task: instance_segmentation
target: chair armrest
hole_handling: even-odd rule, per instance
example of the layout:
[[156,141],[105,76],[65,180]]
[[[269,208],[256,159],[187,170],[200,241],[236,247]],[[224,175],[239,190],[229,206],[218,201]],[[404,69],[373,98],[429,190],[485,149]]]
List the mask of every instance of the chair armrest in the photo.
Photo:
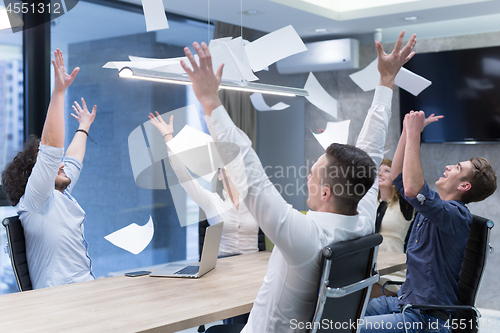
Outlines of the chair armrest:
[[358,291],[376,283],[380,280],[380,275],[378,271],[374,271],[377,272],[372,276],[368,278],[340,288],[333,288],[327,287],[325,293],[326,297],[337,298],[343,297],[350,294]]
[[388,280],[390,281],[385,282],[383,286],[382,287],[382,292],[384,296],[386,296],[385,293],[385,287],[388,285],[401,285],[405,282],[401,281],[394,281]]
[[477,309],[473,306],[467,305],[444,305],[424,304],[406,304],[404,308],[404,309],[408,308],[434,310],[473,310]]

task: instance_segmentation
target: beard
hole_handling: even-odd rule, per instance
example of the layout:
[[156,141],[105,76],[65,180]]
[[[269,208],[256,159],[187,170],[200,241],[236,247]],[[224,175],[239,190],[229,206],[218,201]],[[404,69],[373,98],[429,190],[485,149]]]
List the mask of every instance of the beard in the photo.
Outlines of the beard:
[[55,182],[55,189],[61,192],[62,192],[68,187],[71,182],[71,180],[66,176],[62,174],[57,176]]

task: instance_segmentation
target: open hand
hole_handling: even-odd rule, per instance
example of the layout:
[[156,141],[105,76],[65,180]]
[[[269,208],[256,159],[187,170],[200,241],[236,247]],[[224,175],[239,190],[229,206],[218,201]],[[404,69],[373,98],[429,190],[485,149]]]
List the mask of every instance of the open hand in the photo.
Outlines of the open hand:
[[392,89],[394,85],[394,81],[395,77],[403,65],[411,59],[415,54],[413,49],[417,42],[415,34],[410,38],[405,46],[401,49],[403,42],[405,31],[402,31],[391,54],[385,54],[381,43],[376,42],[376,47],[378,55],[378,70],[380,74],[380,85],[386,86]]
[[60,92],[64,92],[66,88],[70,86],[74,80],[80,69],[81,68],[77,67],[72,71],[71,75],[68,75],[65,70],[64,64],[64,60],[62,52],[58,48],[54,53],[55,58],[52,62],[55,71],[54,78],[55,85],[54,90]]
[[169,123],[166,123],[157,111],[155,111],[156,115],[156,116],[152,113],[150,113],[148,117],[149,117],[151,123],[159,130],[163,137],[167,134],[173,134],[173,115],[170,116]]
[[97,106],[95,104],[93,107],[92,112],[89,112],[85,101],[84,98],[81,98],[82,106],[81,106],[75,101],[73,106],[72,107],[75,113],[76,114],[71,114],[79,123],[80,124],[79,128],[84,129],[88,131],[95,119]]
[[435,116],[435,115],[433,112],[430,116],[425,119],[423,127],[425,128],[425,127],[431,123],[436,122],[440,119],[444,118],[444,116],[443,115]]
[[221,105],[221,103],[218,97],[218,91],[221,81],[223,69],[223,64],[221,64],[216,73],[213,72],[212,61],[208,47],[203,41],[201,46],[195,41],[193,45],[199,57],[199,66],[197,63],[189,48],[187,47],[183,49],[192,66],[192,71],[181,59],[181,65],[188,75],[193,85],[193,89],[196,96],[202,105],[205,113],[209,116],[214,109]]

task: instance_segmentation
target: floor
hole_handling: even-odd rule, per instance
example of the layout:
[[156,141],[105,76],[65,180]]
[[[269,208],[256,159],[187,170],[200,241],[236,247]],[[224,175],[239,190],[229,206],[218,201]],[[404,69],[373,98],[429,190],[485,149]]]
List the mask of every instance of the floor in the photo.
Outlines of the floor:
[[482,333],[499,333],[500,331],[500,311],[496,310],[486,309],[482,309],[480,308],[478,309],[482,316],[480,320],[480,328],[479,332]]

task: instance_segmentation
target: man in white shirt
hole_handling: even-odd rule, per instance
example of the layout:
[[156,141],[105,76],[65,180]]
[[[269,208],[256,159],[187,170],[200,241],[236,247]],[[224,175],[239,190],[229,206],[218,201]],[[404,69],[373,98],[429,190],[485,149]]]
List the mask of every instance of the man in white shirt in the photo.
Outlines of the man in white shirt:
[[[254,303],[248,322],[242,332],[249,333],[305,331],[297,328],[293,323],[305,323],[311,320],[314,310],[321,268],[321,250],[331,243],[360,237],[374,232],[378,186],[376,179],[378,166],[382,159],[388,124],[391,114],[390,110],[395,77],[400,69],[414,54],[412,50],[416,42],[416,35],[412,36],[402,50],[404,32],[402,32],[392,53],[386,56],[380,43],[376,43],[379,58],[378,67],[381,77],[371,106],[355,147],[348,145],[332,144],[313,166],[307,182],[309,192],[308,205],[312,210],[305,215],[296,210],[283,199],[268,178],[247,136],[234,125],[218,98],[218,91],[221,80],[223,64],[214,75],[210,53],[205,43],[193,45],[199,57],[199,66],[188,48],[184,49],[193,69],[181,61],[181,65],[190,77],[195,94],[203,107],[208,128],[215,141],[235,143],[240,147],[241,153],[235,160],[227,156],[226,169],[240,193],[247,193],[245,203],[266,235],[276,245],[271,256],[266,277]],[[224,161],[225,152],[221,149],[219,153]]]

